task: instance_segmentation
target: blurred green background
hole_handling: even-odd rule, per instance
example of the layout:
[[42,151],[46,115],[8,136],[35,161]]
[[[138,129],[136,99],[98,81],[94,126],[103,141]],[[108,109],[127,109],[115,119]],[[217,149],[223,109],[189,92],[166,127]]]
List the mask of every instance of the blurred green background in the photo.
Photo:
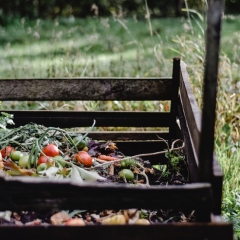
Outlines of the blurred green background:
[[[71,16],[83,18],[90,16],[94,16],[96,9],[93,5],[97,6],[98,15],[103,17],[109,16],[112,14],[122,14],[126,17],[131,17],[134,15],[139,18],[143,18],[146,14],[145,0],[133,0],[129,1],[123,0],[100,0],[96,1],[92,0],[85,1],[67,0],[16,0],[6,1],[2,0],[0,2],[0,20],[1,24],[5,24],[13,20],[17,17],[21,18],[24,17],[28,19],[35,19],[39,18],[44,19],[48,18],[53,20],[57,17],[67,17]],[[182,15],[181,7],[185,5],[184,0],[163,0],[159,1],[153,0],[148,0],[148,6],[153,17],[161,17],[178,16]],[[240,8],[240,0],[225,0],[225,13],[237,13]],[[194,9],[202,12],[204,0],[188,0],[187,2],[190,9]]]

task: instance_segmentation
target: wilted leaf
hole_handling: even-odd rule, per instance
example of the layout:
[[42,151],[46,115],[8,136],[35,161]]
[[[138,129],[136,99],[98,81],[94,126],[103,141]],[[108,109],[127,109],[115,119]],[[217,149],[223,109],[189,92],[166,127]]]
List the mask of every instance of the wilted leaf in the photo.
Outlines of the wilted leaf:
[[82,168],[76,167],[75,167],[80,174],[82,178],[86,180],[86,181],[93,182],[98,180],[102,180],[105,181],[106,179],[102,177],[97,173],[92,171],[88,171]]
[[77,214],[80,214],[87,211],[88,210],[74,210],[74,211],[68,214],[71,218]]
[[47,177],[51,177],[50,178],[55,176],[59,169],[60,168],[55,167],[51,167],[46,170],[38,172],[41,174],[45,174]]
[[74,180],[78,181],[83,182],[83,180],[76,166],[72,165],[71,179]]
[[15,173],[15,175],[31,176],[38,176],[38,174],[32,172],[27,170],[24,170],[18,167],[13,161],[9,160],[6,161],[8,162],[3,163],[4,167],[11,170]]

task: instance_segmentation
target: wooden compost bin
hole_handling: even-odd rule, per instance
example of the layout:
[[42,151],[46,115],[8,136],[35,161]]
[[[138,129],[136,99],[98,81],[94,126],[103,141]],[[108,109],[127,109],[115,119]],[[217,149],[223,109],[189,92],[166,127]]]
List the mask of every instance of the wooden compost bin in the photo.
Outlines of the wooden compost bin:
[[[0,93],[0,100],[16,100],[20,101],[33,100],[103,100],[171,100],[171,112],[91,112],[69,111],[5,111],[14,115],[14,121],[17,127],[32,122],[39,124],[64,128],[90,126],[95,118],[97,127],[105,127],[109,126],[118,127],[169,127],[169,132],[152,131],[148,132],[92,132],[88,136],[96,140],[118,140],[117,145],[125,155],[134,155],[142,153],[158,152],[164,149],[165,145],[157,139],[156,134],[165,139],[172,140],[178,138],[184,139],[191,183],[179,186],[160,186],[144,187],[124,185],[93,183],[79,183],[68,180],[55,180],[38,178],[22,177],[8,178],[0,174],[0,210],[33,210],[62,209],[108,209],[145,208],[150,209],[169,208],[173,209],[183,208],[197,211],[197,223],[160,224],[145,226],[140,225],[108,226],[93,226],[77,227],[55,226],[0,226],[0,239],[45,239],[67,239],[73,238],[97,240],[102,239],[123,239],[128,240],[164,239],[168,240],[177,239],[191,240],[196,239],[233,239],[232,224],[222,222],[221,213],[222,183],[223,174],[212,150],[210,154],[212,158],[210,164],[206,161],[207,170],[203,166],[204,162],[199,151],[201,147],[201,115],[188,78],[185,63],[176,57],[173,61],[173,71],[172,78],[91,78],[37,79],[1,79],[0,84],[1,88],[5,90]],[[146,158],[153,164],[166,163],[165,155],[157,155]],[[213,0],[213,4],[219,1]]]

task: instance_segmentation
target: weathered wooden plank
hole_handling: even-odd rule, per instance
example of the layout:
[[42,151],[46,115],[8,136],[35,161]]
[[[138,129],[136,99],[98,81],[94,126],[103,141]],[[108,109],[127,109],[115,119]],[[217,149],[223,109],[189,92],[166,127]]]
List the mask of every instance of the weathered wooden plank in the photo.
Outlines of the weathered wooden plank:
[[170,100],[171,94],[171,78],[64,78],[54,79],[49,79],[0,79],[0,88],[6,90],[0,93],[0,100],[16,100],[20,101],[27,100],[94,100]]
[[140,225],[120,225],[116,226],[112,225],[105,225],[101,226],[97,225],[93,226],[90,225],[83,227],[48,226],[26,226],[22,227],[12,226],[0,226],[1,238],[4,239],[8,239],[11,235],[11,239],[32,240],[33,236],[35,240],[40,240],[44,239],[49,240],[56,239],[60,240],[81,238],[83,240],[98,240],[102,238],[106,240],[146,240],[146,239],[151,240],[161,239],[168,240],[201,240],[205,239],[212,240],[218,240],[222,239],[227,240],[233,240],[233,229],[231,224],[227,223],[195,223],[187,224],[181,223],[183,224],[157,224],[148,226]]
[[215,153],[214,152],[213,159],[213,173],[212,182],[213,200],[213,213],[216,215],[221,215],[222,198],[222,194],[223,188],[222,190],[223,180],[223,173],[220,166],[217,161]]
[[198,164],[199,143],[200,139],[201,123],[201,114],[194,95],[191,86],[188,76],[185,63],[181,60],[181,65],[180,86],[180,97],[188,129],[191,139],[191,143],[193,146],[193,150],[195,158]]
[[198,175],[198,169],[197,162],[195,158],[193,147],[191,140],[189,129],[187,126],[181,102],[179,102],[178,107],[178,116],[180,123],[181,129],[185,144],[185,149],[187,157],[188,167],[189,167],[189,171],[191,182],[197,182],[199,178]]
[[92,125],[94,118],[96,121],[96,127],[111,127],[109,126],[118,127],[168,127],[169,125],[170,113],[166,112],[130,112],[124,111],[120,112],[116,111],[111,111],[107,112],[101,111],[96,112],[90,111],[9,111],[7,110],[3,111],[14,115],[14,119],[15,125],[9,126],[10,127],[18,127],[27,124],[31,122],[43,125],[47,127],[52,126],[63,128],[80,127],[84,127]]
[[199,149],[199,154],[200,180],[203,181],[211,181],[212,177],[213,167],[213,160],[214,140],[215,118],[217,90],[219,53],[220,46],[221,24],[222,15],[224,2],[223,0],[209,0],[208,6],[207,19],[206,49],[205,63],[204,82],[203,106],[202,115],[202,128]]
[[195,184],[190,184],[179,186],[170,186],[146,187],[122,184],[85,183],[73,182],[69,180],[57,180],[28,177],[16,177],[11,179],[0,177],[0,192],[5,193],[0,195],[0,210],[38,210],[61,209],[79,209],[80,205],[82,209],[102,209],[135,208],[150,208],[154,209],[165,208],[175,208],[198,209],[199,211],[204,209],[211,210],[211,185],[207,183]]
[[178,96],[180,80],[180,58],[174,58],[173,61],[173,71],[172,82],[171,101],[171,107],[170,112],[171,116],[170,119],[169,138],[170,143],[171,141],[176,139],[176,131],[177,127],[176,122],[177,112]]

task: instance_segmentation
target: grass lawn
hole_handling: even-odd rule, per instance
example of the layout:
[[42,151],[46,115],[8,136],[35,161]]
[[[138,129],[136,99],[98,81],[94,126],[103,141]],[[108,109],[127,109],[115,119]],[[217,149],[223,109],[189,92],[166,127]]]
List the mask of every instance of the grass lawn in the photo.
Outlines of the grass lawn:
[[[190,24],[186,18],[171,18],[151,19],[150,23],[146,20],[104,18],[96,19],[59,19],[54,21],[42,20],[33,21],[17,20],[12,24],[5,27],[0,27],[0,78],[30,78],[61,77],[154,77],[172,76],[172,58],[179,55],[187,64],[188,71],[199,106],[201,106],[202,83],[204,52],[204,20],[195,15]],[[220,67],[220,79],[217,110],[216,133],[216,152],[225,175],[224,184],[223,215],[226,220],[234,221],[236,234],[240,233],[240,186],[239,164],[240,151],[239,147],[240,101],[240,16],[225,16],[223,21]],[[55,109],[78,110],[129,110],[164,111],[166,103],[156,101],[132,102],[117,101],[111,102],[85,102],[81,101],[69,102],[15,102],[2,102],[1,109]]]

